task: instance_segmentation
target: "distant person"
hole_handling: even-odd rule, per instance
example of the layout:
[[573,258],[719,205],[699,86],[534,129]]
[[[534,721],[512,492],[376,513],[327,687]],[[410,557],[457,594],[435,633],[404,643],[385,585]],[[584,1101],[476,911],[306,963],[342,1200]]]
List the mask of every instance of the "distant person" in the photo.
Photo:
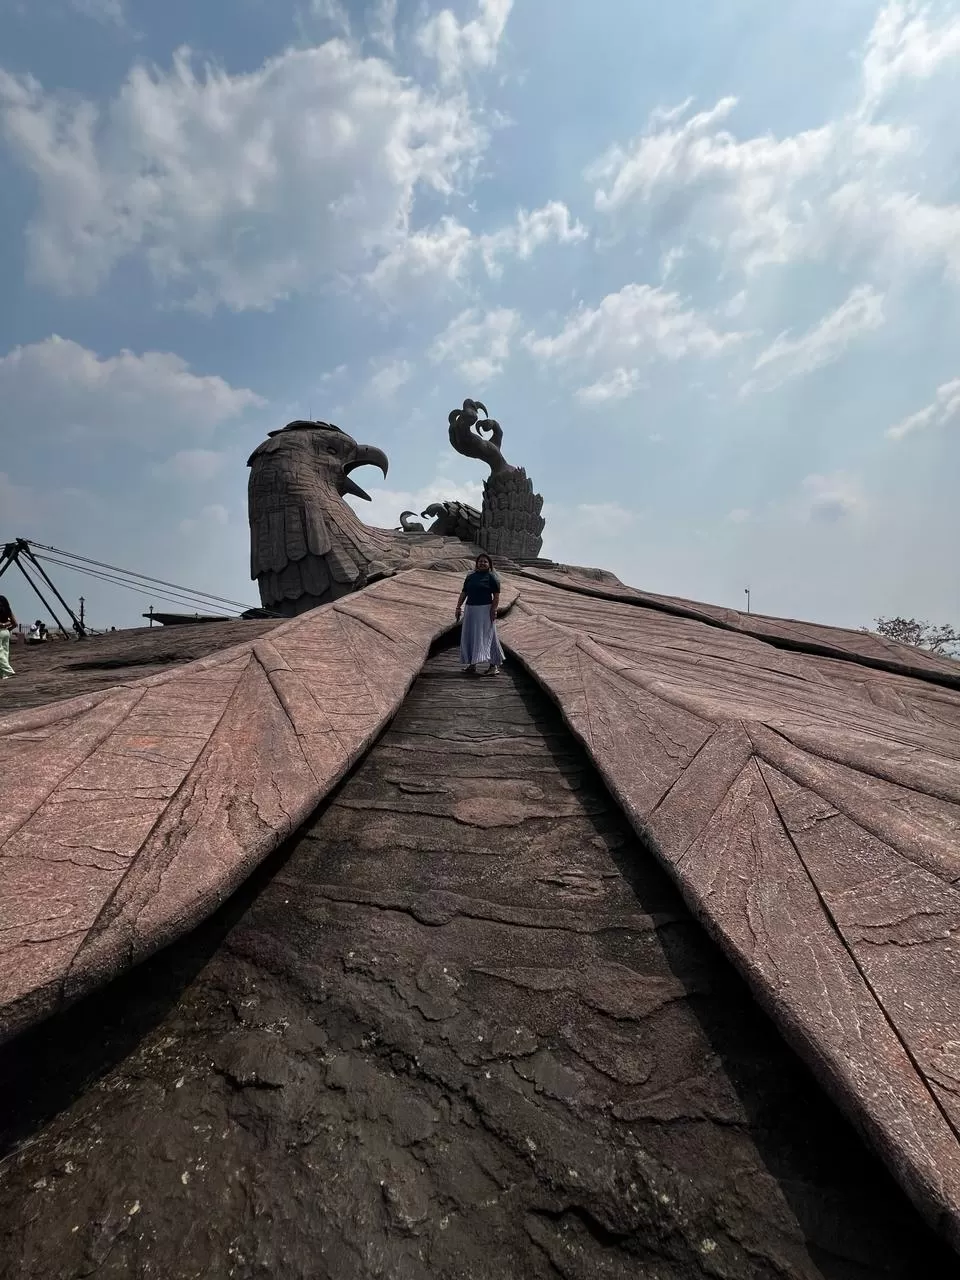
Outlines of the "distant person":
[[493,570],[491,558],[483,552],[476,560],[474,571],[467,575],[457,603],[455,615],[458,621],[463,613],[461,633],[460,656],[465,674],[474,675],[478,664],[488,664],[487,675],[498,674],[504,658],[496,631],[495,623],[501,588],[500,580]]
[[46,627],[42,620],[37,620],[30,629],[25,640],[29,644],[37,644],[45,642],[47,638],[48,632]]
[[6,596],[0,595],[0,679],[5,679],[15,674],[9,660],[10,632],[18,626]]

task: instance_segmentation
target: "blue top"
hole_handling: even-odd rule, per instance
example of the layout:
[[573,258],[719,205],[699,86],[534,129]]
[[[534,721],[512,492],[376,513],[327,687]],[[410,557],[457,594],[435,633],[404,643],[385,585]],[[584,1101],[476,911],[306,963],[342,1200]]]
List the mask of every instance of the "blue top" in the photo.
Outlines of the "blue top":
[[501,589],[500,580],[494,572],[490,571],[474,571],[467,575],[463,587],[468,605],[491,605],[494,596],[499,594]]

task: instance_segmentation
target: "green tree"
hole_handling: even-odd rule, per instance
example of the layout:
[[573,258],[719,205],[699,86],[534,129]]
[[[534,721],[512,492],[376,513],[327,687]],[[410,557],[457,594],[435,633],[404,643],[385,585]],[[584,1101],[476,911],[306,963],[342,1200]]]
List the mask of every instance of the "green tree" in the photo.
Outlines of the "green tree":
[[912,618],[895,617],[875,619],[874,633],[896,642],[921,648],[942,656],[954,656],[960,653],[960,632],[948,625],[935,626],[925,621],[919,621]]

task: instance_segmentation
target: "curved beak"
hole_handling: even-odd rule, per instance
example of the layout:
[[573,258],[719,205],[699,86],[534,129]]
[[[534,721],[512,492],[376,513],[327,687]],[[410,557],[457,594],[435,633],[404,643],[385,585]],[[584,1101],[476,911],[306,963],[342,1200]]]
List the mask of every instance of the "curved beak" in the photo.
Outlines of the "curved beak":
[[350,479],[350,472],[361,466],[368,465],[373,465],[379,468],[385,479],[388,473],[388,458],[382,450],[372,446],[358,446],[353,456],[343,467],[343,480],[340,487],[341,496],[349,494],[370,502],[370,496],[363,489]]

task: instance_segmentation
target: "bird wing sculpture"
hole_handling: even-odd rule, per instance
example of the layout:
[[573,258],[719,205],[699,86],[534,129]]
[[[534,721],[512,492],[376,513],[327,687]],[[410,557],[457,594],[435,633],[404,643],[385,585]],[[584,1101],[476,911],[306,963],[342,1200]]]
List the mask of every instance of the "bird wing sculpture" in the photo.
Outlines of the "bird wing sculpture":
[[367,529],[342,499],[348,493],[369,501],[369,495],[350,478],[351,471],[365,464],[376,465],[386,477],[389,461],[380,449],[361,445],[337,427],[329,423],[297,421],[274,433],[251,454],[248,492],[251,533],[251,577],[258,581],[263,606],[285,613],[298,613],[353,590],[368,569]]
[[454,500],[430,504],[420,515],[433,520],[428,532],[436,535],[456,537],[469,542],[476,542],[479,532],[481,520],[481,512],[467,504]]

